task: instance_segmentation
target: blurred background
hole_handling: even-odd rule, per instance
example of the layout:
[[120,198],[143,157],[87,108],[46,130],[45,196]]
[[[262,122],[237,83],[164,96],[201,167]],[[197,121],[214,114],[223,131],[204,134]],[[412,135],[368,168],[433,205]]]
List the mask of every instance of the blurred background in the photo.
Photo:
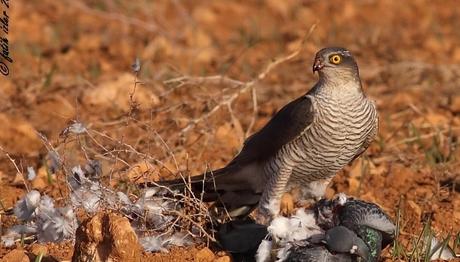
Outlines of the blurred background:
[[[363,0],[345,1],[272,0],[236,1],[146,1],[99,0],[95,1],[10,1],[10,49],[13,60],[9,77],[0,77],[0,146],[16,160],[21,171],[32,165],[42,177],[33,187],[50,195],[61,195],[62,182],[49,183],[46,177],[47,152],[51,146],[57,148],[71,165],[89,158],[99,159],[113,187],[127,188],[134,183],[173,177],[179,171],[195,175],[209,167],[221,167],[238,152],[244,139],[266,123],[274,113],[289,101],[305,93],[318,80],[311,70],[315,52],[326,46],[341,46],[350,50],[357,59],[365,91],[377,103],[380,114],[380,135],[365,155],[348,167],[335,178],[327,195],[343,192],[379,204],[401,225],[399,241],[408,251],[428,220],[437,236],[457,238],[460,230],[460,152],[458,148],[460,129],[460,13],[458,1],[384,1]],[[13,163],[2,153],[0,164],[0,197],[4,206],[9,207],[25,192]],[[286,56],[298,50],[300,54],[277,66],[253,87],[241,91],[241,87],[218,78],[201,79],[196,77],[220,76],[242,82],[253,81],[273,59]],[[85,138],[70,134],[64,129],[76,121],[83,124],[89,133]],[[72,246],[51,249],[56,258],[68,259]],[[131,68],[137,57],[141,66],[137,74]],[[399,250],[387,251],[386,258],[391,259]],[[311,33],[302,46],[302,38]],[[0,247],[0,255],[8,252]],[[46,139],[37,136],[39,131]]]

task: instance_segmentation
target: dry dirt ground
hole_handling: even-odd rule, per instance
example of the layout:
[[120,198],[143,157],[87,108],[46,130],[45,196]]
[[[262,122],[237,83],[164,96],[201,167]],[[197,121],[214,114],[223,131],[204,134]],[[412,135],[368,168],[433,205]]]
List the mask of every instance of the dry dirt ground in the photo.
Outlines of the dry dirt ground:
[[[328,191],[328,196],[341,192],[377,203],[400,223],[399,242],[409,251],[427,221],[431,221],[433,231],[440,237],[452,236],[451,244],[460,230],[460,151],[458,147],[460,131],[460,5],[458,1],[391,1],[356,0],[352,1],[277,0],[257,1],[117,1],[107,0],[89,1],[55,0],[33,1],[10,1],[9,43],[13,61],[9,77],[0,77],[0,144],[3,149],[0,158],[0,199],[4,209],[10,208],[26,191],[23,179],[5,153],[9,154],[24,174],[29,165],[38,170],[38,178],[27,185],[51,196],[64,204],[68,199],[64,179],[60,173],[48,179],[47,146],[58,149],[68,166],[82,164],[87,157],[102,161],[105,183],[120,190],[129,190],[135,182],[172,177],[179,171],[196,175],[208,167],[217,168],[229,161],[240,148],[244,138],[259,128],[283,105],[306,92],[317,81],[311,70],[313,56],[318,49],[332,45],[344,46],[352,51],[358,62],[365,91],[376,101],[380,115],[380,133],[366,154],[337,175]],[[314,23],[315,28],[298,55],[274,68],[253,87],[243,88],[221,80],[191,78],[180,81],[167,81],[175,78],[219,75],[244,82],[256,79],[270,61],[296,51]],[[197,252],[204,261],[212,261],[223,255],[217,251],[211,252],[202,246],[186,249],[174,249],[168,254],[142,254],[146,261],[193,261]],[[69,260],[73,252],[72,243],[19,246],[13,251],[0,245],[0,256],[24,248],[32,259],[41,247],[47,249],[48,259]],[[88,133],[78,136],[62,131],[76,119],[87,127]],[[16,223],[10,216],[1,215],[3,230]],[[136,80],[130,66],[138,56],[141,66]],[[384,252],[385,260],[392,260],[394,250]],[[229,261],[224,255],[220,261]]]

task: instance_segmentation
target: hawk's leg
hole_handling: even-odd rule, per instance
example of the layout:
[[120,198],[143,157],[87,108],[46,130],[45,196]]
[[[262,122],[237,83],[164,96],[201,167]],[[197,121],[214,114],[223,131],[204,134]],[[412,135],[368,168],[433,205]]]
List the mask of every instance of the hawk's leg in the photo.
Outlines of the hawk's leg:
[[323,198],[324,198],[326,191],[327,187],[330,183],[333,177],[332,176],[328,177],[328,178],[311,182],[301,189],[301,195],[302,195],[299,201],[299,205],[304,206],[312,203],[313,202],[318,201]]
[[281,198],[280,209],[281,214],[285,216],[289,216],[293,214],[296,207],[309,207],[321,199],[325,197],[325,192],[332,178],[322,180],[316,181],[311,182],[306,185],[296,184],[292,185],[288,184],[287,188],[287,192],[284,193]]
[[280,203],[280,213],[285,216],[289,216],[293,214],[295,206],[296,200],[294,194],[291,192],[285,192],[282,196]]
[[271,221],[273,217],[278,216],[280,212],[282,194],[286,192],[286,187],[293,169],[293,164],[289,159],[283,158],[285,159],[274,159],[267,167],[265,171],[268,177],[268,181],[266,186],[263,192],[259,203],[258,212],[256,219],[257,222],[263,224],[267,224]]
[[302,200],[302,192],[301,187],[297,186],[290,188],[290,187],[289,183],[287,187],[287,192],[286,192],[282,195],[281,202],[280,210],[281,214],[285,216],[289,216],[293,214],[296,207],[298,207]]

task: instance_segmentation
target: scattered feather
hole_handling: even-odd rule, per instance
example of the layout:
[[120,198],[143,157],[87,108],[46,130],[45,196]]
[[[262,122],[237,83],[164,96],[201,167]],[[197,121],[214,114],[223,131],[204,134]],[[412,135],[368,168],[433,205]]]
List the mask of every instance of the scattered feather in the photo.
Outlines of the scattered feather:
[[37,215],[38,217],[45,218],[53,215],[55,211],[54,202],[54,200],[48,196],[46,195],[44,195],[41,199],[39,203]]
[[82,134],[87,132],[87,130],[85,126],[80,122],[74,121],[74,123],[64,129],[60,134],[60,136],[66,136],[70,133],[77,134]]
[[22,237],[23,236],[27,236],[32,235],[36,233],[36,228],[32,226],[24,225],[16,225],[8,229],[5,235],[1,237],[2,242],[5,247],[10,247],[14,245],[16,241],[19,241]]
[[81,187],[76,190],[77,191],[72,192],[70,196],[71,198],[71,202],[74,207],[82,207],[86,210],[85,211],[91,214],[92,214],[96,213],[99,209],[101,201],[102,196],[102,192],[100,190],[98,185],[95,185],[89,188],[85,187]]
[[431,255],[430,258],[431,261],[440,259],[443,260],[448,260],[455,259],[456,257],[455,253],[450,246],[446,245],[444,247],[444,243],[439,241],[433,236],[431,239],[430,252]]
[[132,203],[128,196],[124,193],[119,191],[119,192],[116,193],[118,197],[118,198],[121,203],[122,204],[126,206],[128,206],[132,205]]
[[36,177],[36,173],[33,167],[29,166],[27,169],[28,173],[27,174],[27,179],[30,181],[34,180]]
[[268,227],[268,231],[272,237],[276,240],[282,242],[298,241],[303,240],[313,235],[321,232],[320,228],[316,224],[315,217],[313,211],[307,211],[304,209],[298,209],[295,215],[289,218],[281,216],[274,218]]
[[59,154],[56,151],[52,150],[48,152],[48,157],[50,161],[49,168],[49,170],[51,174],[55,174],[60,167],[61,166],[61,162]]
[[29,221],[32,217],[33,214],[35,210],[38,206],[40,201],[40,194],[37,190],[33,190],[28,193],[20,200],[17,202],[14,208],[14,213],[18,219],[25,221]]
[[255,257],[257,262],[263,262],[270,261],[271,256],[272,242],[273,241],[266,240],[262,240],[261,244],[259,246]]
[[321,230],[316,224],[314,213],[311,210],[307,211],[304,209],[298,209],[295,215],[290,218],[289,233],[288,238],[285,240],[289,241],[299,241],[304,240],[316,234],[321,233]]
[[84,168],[85,170],[85,177],[93,179],[99,179],[102,174],[102,165],[100,161],[98,160],[89,160],[85,166]]
[[68,177],[68,182],[72,190],[77,190],[83,183],[86,179],[84,172],[81,167],[81,166],[77,165],[79,166],[74,166],[71,170],[72,175]]
[[278,250],[277,255],[277,262],[285,261],[288,257],[291,251],[290,251],[292,247],[292,244],[288,243]]
[[157,229],[164,227],[169,222],[175,218],[171,216],[162,214],[165,211],[174,209],[173,203],[161,197],[157,197],[153,196],[159,191],[153,190],[147,190],[142,197],[137,200],[132,209],[132,212],[136,214],[137,216],[145,218],[146,222],[150,225]]
[[36,232],[36,228],[34,226],[26,225],[16,225],[10,228],[9,228],[6,234],[6,235],[10,234],[21,235],[27,235],[32,234]]
[[4,246],[8,248],[13,246],[15,244],[15,240],[14,236],[10,236],[6,235],[1,237],[2,243]]
[[64,221],[60,221],[61,223],[62,224],[57,224],[56,229],[57,227],[57,231],[61,233],[64,239],[69,239],[73,237],[76,231],[78,225],[77,224],[77,219],[75,214],[73,210],[70,206],[65,206],[67,207],[58,208],[58,213],[62,216],[63,220]]
[[152,198],[158,194],[161,190],[161,188],[157,187],[152,187],[154,188],[149,188],[144,191],[143,196],[144,199],[148,199]]
[[178,232],[176,233],[175,233],[169,237],[165,238],[165,240],[164,242],[169,246],[177,246],[184,247],[193,244],[193,240],[190,235],[184,232]]
[[338,194],[334,196],[334,200],[333,201],[337,203],[337,204],[341,206],[345,205],[346,201],[347,203],[348,198],[346,194],[344,193],[338,193]]
[[76,217],[71,207],[67,207],[55,209],[54,205],[53,200],[47,196],[44,196],[40,202],[37,212],[37,219],[36,223],[37,227],[37,235],[39,242],[59,242],[66,239],[73,239],[77,226],[77,222]]
[[289,218],[283,216],[279,216],[275,218],[271,221],[271,222],[267,229],[270,235],[276,239],[287,239],[290,233],[290,227],[291,223]]
[[168,250],[164,247],[164,242],[161,237],[162,236],[150,236],[146,237],[140,238],[140,243],[143,247],[145,251],[150,252],[166,252],[167,254]]
[[140,59],[137,57],[136,57],[134,62],[131,66],[132,71],[137,74],[140,71],[141,67]]

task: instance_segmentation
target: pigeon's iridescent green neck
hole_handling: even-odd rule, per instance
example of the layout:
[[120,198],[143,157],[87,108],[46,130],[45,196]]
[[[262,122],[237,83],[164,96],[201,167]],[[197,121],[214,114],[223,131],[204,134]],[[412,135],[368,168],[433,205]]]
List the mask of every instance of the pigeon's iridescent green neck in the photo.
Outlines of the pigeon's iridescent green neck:
[[369,247],[368,262],[374,262],[378,261],[379,255],[381,251],[382,247],[382,234],[378,231],[372,228],[365,226],[359,226],[357,232],[358,230],[357,234],[368,246]]

